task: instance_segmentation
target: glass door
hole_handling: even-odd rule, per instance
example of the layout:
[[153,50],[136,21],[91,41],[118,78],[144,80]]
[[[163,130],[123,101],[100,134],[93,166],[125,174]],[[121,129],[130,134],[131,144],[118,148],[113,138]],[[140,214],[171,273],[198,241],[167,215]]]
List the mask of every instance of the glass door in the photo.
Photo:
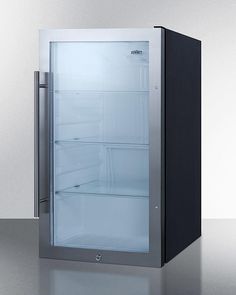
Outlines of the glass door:
[[52,245],[60,247],[149,253],[149,122],[149,41],[125,41],[105,42],[50,42],[50,70],[53,81],[53,189],[51,223]]

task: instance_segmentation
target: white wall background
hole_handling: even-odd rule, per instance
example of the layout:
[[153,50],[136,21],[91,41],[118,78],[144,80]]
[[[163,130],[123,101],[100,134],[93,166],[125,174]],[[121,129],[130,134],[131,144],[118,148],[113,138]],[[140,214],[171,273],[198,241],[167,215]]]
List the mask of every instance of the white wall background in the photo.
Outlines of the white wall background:
[[161,25],[202,40],[203,67],[202,86],[202,127],[203,131],[202,150],[202,206],[204,218],[236,218],[236,81],[236,1],[230,0],[136,0],[116,1],[111,0],[1,0],[0,7],[0,218],[33,218],[33,84],[33,71],[38,69],[38,28],[81,28],[104,27],[151,27],[155,25]]

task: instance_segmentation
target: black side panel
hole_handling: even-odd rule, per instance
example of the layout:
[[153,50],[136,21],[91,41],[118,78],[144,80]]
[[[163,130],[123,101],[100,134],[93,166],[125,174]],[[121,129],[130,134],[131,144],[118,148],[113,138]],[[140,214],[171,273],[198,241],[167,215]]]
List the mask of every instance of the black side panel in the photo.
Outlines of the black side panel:
[[166,182],[165,193],[165,210],[166,221],[165,225],[166,237],[165,261],[167,262],[180,252],[201,235],[201,42],[169,30],[165,30],[165,101],[166,105],[165,116],[166,131],[165,138]]

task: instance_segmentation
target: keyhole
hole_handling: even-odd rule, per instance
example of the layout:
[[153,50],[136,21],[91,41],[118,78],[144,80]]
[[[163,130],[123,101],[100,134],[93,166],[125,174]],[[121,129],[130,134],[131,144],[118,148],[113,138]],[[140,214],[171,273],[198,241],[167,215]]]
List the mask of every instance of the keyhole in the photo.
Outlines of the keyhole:
[[96,260],[98,263],[101,259],[102,255],[101,254],[97,254],[96,256]]

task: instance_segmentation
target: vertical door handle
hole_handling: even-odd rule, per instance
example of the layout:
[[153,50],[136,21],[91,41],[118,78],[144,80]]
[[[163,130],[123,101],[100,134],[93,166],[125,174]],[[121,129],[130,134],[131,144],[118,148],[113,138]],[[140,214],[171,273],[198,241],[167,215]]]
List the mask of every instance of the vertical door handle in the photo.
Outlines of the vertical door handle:
[[[49,199],[50,191],[50,184],[49,177],[50,179],[49,158],[50,151],[49,140],[50,127],[49,124],[49,93],[48,89],[49,81],[49,73],[41,73],[41,76],[39,71],[34,71],[34,119],[35,117],[34,126],[34,216],[39,217],[40,206],[40,202],[42,202]],[[44,79],[44,83],[41,83],[40,79]]]

